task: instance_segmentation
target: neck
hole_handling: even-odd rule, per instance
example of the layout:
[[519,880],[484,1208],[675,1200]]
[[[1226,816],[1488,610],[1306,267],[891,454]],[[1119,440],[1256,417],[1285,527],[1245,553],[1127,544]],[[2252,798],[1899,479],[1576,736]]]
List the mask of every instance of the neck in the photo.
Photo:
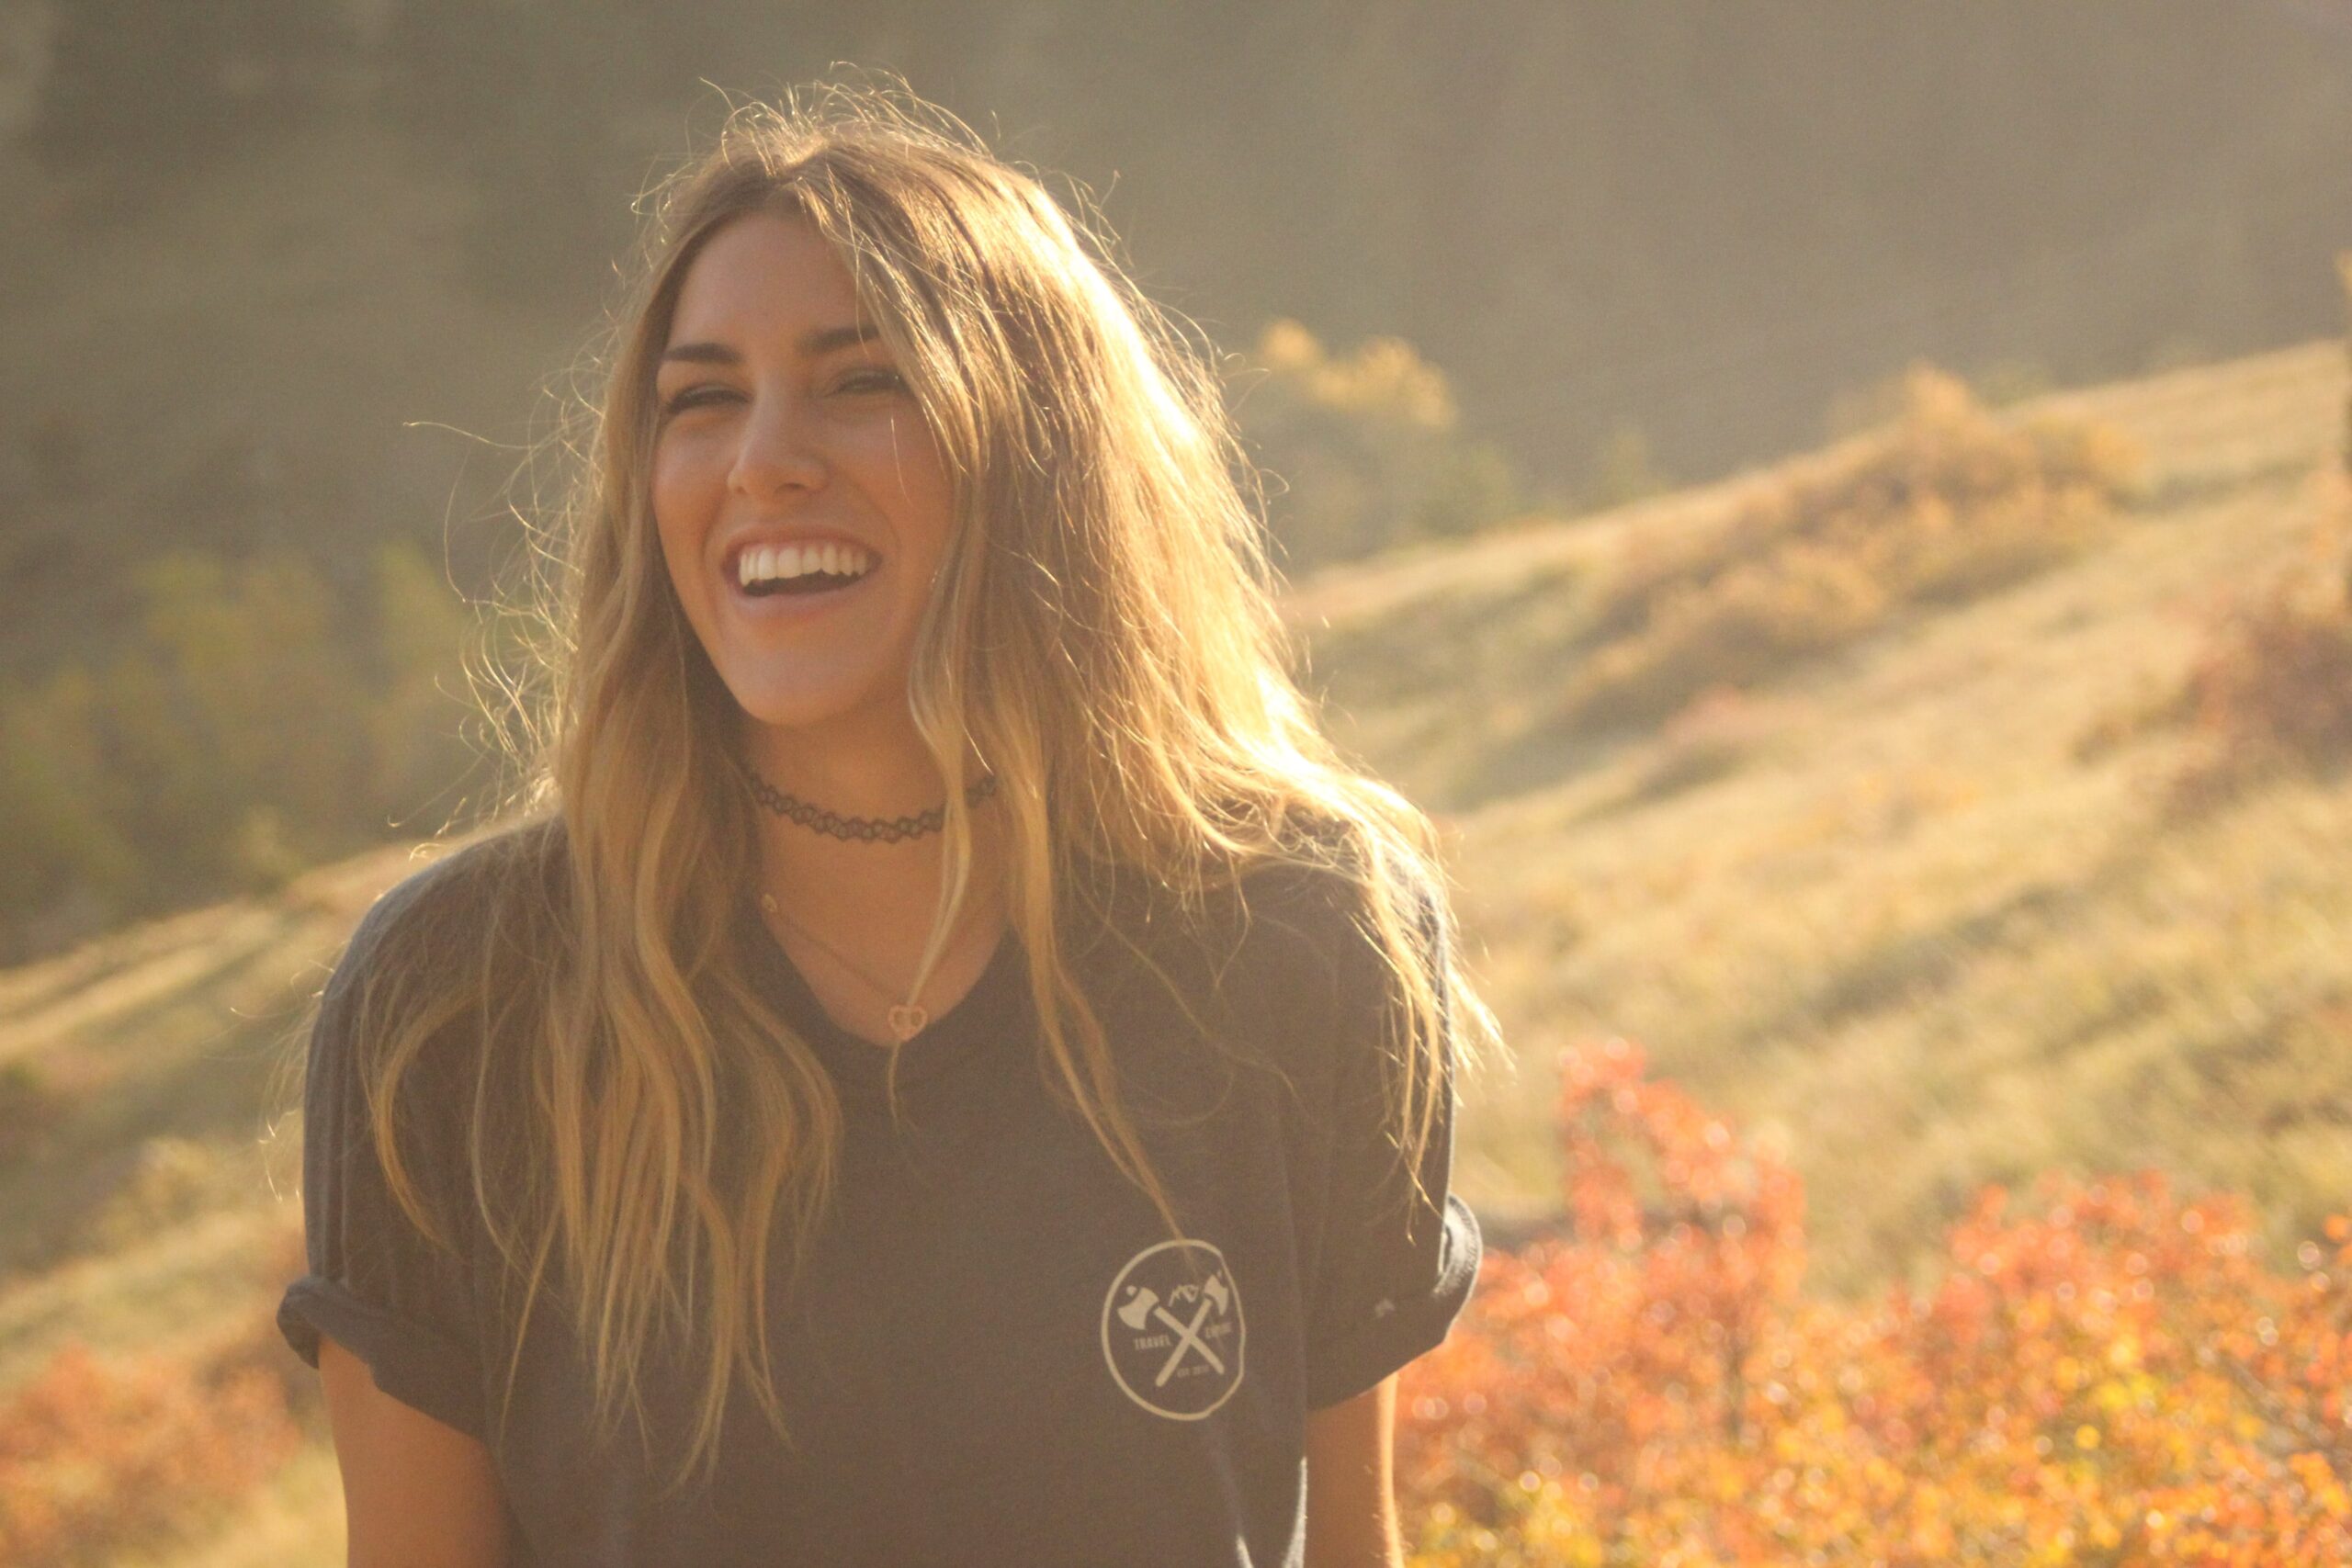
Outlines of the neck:
[[[858,952],[903,958],[910,971],[923,945],[948,873],[945,829],[899,840],[842,839],[754,806],[762,862],[761,886],[775,894],[794,920]],[[745,761],[774,787],[840,817],[885,820],[921,814],[944,806],[949,790],[940,770],[910,725],[895,735],[862,735],[851,742],[830,735],[820,746],[805,733],[748,723],[740,739]],[[972,807],[973,863],[961,931],[1001,925],[1005,854],[1002,802],[991,796]],[[967,757],[966,790],[983,774],[979,759]]]

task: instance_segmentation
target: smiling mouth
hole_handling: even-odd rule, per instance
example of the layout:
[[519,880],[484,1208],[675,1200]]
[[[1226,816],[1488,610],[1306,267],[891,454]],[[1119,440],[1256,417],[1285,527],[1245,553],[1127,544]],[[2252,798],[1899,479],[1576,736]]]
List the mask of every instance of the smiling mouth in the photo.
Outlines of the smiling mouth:
[[840,591],[864,580],[872,573],[870,569],[865,572],[841,575],[821,571],[808,573],[789,579],[768,579],[741,587],[740,592],[752,598],[786,597],[811,597]]
[[736,591],[750,598],[790,597],[813,598],[837,593],[872,575],[880,566],[879,557],[861,547],[827,543],[818,546],[749,547],[737,557],[730,576]]

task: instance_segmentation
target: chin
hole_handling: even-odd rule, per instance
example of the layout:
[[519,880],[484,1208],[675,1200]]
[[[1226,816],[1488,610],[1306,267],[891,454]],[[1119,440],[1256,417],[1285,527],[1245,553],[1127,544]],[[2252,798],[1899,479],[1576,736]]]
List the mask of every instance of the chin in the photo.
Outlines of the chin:
[[737,690],[734,694],[736,705],[744,723],[775,730],[801,730],[820,727],[847,712],[852,705],[809,698],[804,695],[785,695]]
[[736,705],[747,723],[774,730],[804,731],[824,728],[872,710],[876,706],[870,693],[838,687],[818,690],[796,687],[785,689],[767,683],[747,682],[729,685]]

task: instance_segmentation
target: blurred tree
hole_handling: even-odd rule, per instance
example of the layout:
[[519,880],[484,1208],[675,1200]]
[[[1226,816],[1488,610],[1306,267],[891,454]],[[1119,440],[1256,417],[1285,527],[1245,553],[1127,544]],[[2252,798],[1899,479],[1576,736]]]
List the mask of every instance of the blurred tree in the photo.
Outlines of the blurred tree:
[[1519,485],[1509,463],[1492,445],[1464,436],[1445,377],[1408,344],[1393,338],[1373,338],[1346,356],[1335,356],[1303,325],[1284,318],[1265,328],[1235,397],[1237,420],[1251,458],[1266,475],[1269,525],[1281,566],[1294,575],[1334,560],[1362,556],[1418,538],[1464,534],[1500,521],[1518,505]]
[[50,65],[28,137],[28,148],[54,173],[100,169],[134,177],[141,191],[153,194],[153,175],[187,172],[252,139],[284,133],[316,114],[340,67],[350,63],[357,42],[342,8],[308,0],[209,0],[204,5],[157,5],[152,0],[77,0],[59,6]]
[[68,666],[31,690],[18,685],[0,693],[0,818],[9,828],[0,838],[0,957],[16,957],[17,943],[10,939],[39,916],[63,927],[58,936],[69,939],[100,924],[107,915],[133,902],[139,874],[139,851],[117,827],[123,790],[105,773],[96,685],[85,670]]
[[277,882],[299,869],[370,842],[460,783],[466,770],[464,659],[469,617],[412,544],[382,547],[371,563],[368,613],[349,616],[312,567],[283,555],[232,563],[188,550],[150,560],[138,575],[139,616],[122,647],[96,670],[64,663],[38,682],[0,690],[0,816],[12,830],[0,838],[0,962],[82,935],[114,919]]
[[351,655],[334,633],[335,615],[325,589],[310,567],[288,558],[264,558],[232,567],[193,553],[175,553],[147,563],[140,573],[143,635],[101,679],[108,702],[113,761],[141,802],[137,833],[153,876],[187,890],[238,875],[233,833],[255,809],[273,808],[286,819],[288,833],[315,848],[344,840],[370,796],[363,731],[356,721],[363,698]]
[[473,759],[464,744],[461,723],[475,708],[469,696],[466,660],[473,628],[460,601],[413,545],[394,540],[378,548],[374,560],[375,687],[379,694],[368,715],[368,745],[374,760],[369,793],[380,810],[390,814],[422,808],[457,785]]

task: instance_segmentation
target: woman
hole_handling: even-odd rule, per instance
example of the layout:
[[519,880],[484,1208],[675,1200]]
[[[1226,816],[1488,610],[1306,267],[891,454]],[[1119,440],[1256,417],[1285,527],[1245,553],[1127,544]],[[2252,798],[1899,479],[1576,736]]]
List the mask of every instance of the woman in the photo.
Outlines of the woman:
[[1457,969],[1430,825],[1396,793],[1344,766],[1295,688],[1235,446],[1204,363],[1027,177],[991,157],[956,122],[902,97],[839,89],[786,109],[746,108],[663,190],[569,523],[541,784],[524,820],[443,858],[378,901],[335,968],[310,1037],[304,1168],[309,1273],[287,1291],[280,1326],[323,1376],[357,1564],[1394,1563],[1398,1552],[1389,1476],[1395,1371],[1442,1339],[1473,1285],[1479,1234],[1448,1182],[1455,1079],[1494,1022]]

